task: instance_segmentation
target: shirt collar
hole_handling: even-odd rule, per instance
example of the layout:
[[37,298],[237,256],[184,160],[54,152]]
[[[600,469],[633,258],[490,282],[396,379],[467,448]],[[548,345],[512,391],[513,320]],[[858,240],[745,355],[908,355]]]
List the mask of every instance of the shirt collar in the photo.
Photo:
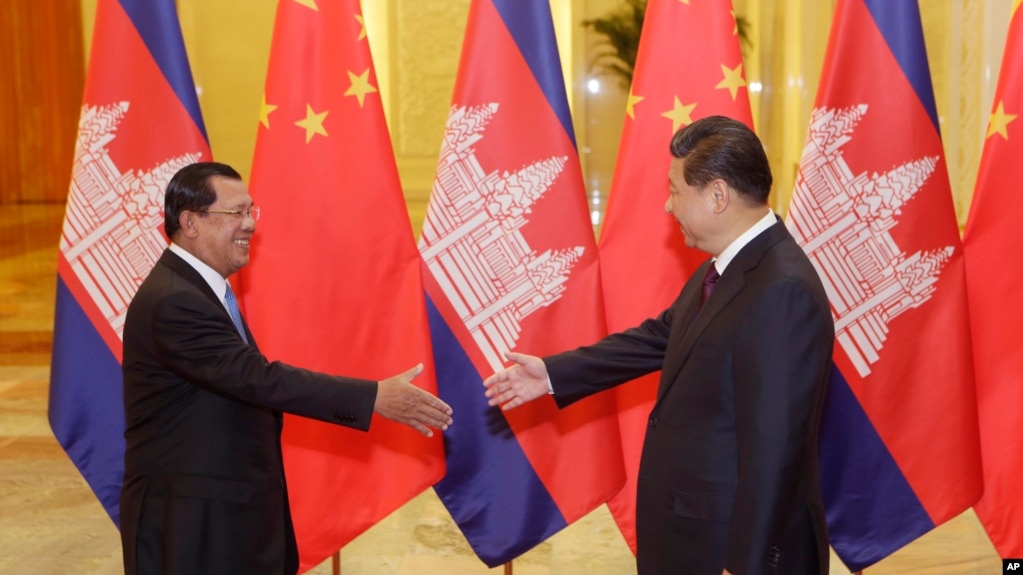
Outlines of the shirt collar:
[[769,210],[765,215],[731,243],[714,259],[714,265],[719,274],[723,274],[725,269],[729,264],[741,250],[745,246],[756,237],[776,223],[777,219],[773,211]]
[[223,304],[228,283],[227,280],[211,267],[203,262],[194,255],[184,248],[177,244],[172,242],[169,247],[169,249],[184,260],[200,274]]

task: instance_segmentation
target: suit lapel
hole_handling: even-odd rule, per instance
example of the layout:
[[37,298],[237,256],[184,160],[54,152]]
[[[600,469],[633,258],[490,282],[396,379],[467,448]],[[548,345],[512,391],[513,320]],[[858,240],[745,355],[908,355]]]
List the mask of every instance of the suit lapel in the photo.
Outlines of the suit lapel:
[[[719,279],[712,295],[698,312],[700,289],[695,290],[695,296],[687,298],[681,305],[681,317],[685,319],[681,328],[669,344],[663,373],[658,395],[658,403],[676,382],[681,371],[694,347],[710,324],[726,309],[728,305],[746,286],[746,274],[757,267],[763,257],[771,247],[790,236],[779,217],[775,224],[757,236],[742,248]],[[701,282],[710,264],[709,260],[695,272],[692,281]]]
[[[165,249],[158,263],[165,265],[173,272],[196,287],[222,312],[224,318],[233,328],[234,324],[222,301],[215,293],[203,277],[186,261],[169,249]],[[250,345],[259,350],[243,316],[242,322]]]

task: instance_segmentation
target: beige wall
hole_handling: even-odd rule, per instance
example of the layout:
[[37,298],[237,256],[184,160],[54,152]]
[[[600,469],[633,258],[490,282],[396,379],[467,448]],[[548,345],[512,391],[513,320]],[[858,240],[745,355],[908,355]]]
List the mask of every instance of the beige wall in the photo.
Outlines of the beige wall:
[[[453,87],[469,0],[363,0],[364,10],[402,181],[408,197],[414,225],[419,226],[432,181],[434,164]],[[746,52],[747,79],[763,87],[751,95],[756,127],[766,145],[777,180],[773,200],[776,210],[786,211],[823,60],[834,2],[827,0],[734,0],[736,12],[750,20],[753,47]],[[249,171],[276,4],[275,0],[177,0],[183,32],[215,158],[237,166],[245,176]],[[965,222],[1005,36],[1012,0],[919,0],[951,180],[960,221]],[[551,0],[585,177],[595,208],[601,209],[611,180],[624,109],[624,94],[613,82],[603,81],[595,94],[587,90],[589,49],[595,41],[578,23],[603,14],[616,5],[618,0]],[[85,38],[88,44],[97,0],[81,0]]]

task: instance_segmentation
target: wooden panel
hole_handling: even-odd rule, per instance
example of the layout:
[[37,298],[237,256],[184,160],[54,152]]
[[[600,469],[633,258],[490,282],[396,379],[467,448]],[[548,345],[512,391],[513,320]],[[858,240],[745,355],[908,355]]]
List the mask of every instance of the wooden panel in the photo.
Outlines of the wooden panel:
[[0,63],[0,128],[0,204],[23,202],[63,202],[67,195],[84,80],[84,65],[80,0],[4,0],[0,5],[0,54],[5,54]]

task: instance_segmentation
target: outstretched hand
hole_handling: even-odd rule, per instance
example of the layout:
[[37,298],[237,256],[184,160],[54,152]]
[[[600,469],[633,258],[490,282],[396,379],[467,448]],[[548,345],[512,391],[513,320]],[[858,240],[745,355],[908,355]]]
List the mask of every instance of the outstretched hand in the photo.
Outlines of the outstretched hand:
[[513,352],[506,352],[504,356],[515,364],[490,376],[483,382],[486,387],[485,396],[489,398],[488,405],[493,406],[500,405],[502,410],[509,410],[548,393],[548,384],[549,378],[546,366],[540,357]]
[[406,372],[378,382],[378,389],[373,411],[384,417],[412,427],[427,437],[433,437],[432,428],[446,430],[452,422],[452,408],[435,396],[411,384],[411,380],[423,372],[423,365],[419,364]]

